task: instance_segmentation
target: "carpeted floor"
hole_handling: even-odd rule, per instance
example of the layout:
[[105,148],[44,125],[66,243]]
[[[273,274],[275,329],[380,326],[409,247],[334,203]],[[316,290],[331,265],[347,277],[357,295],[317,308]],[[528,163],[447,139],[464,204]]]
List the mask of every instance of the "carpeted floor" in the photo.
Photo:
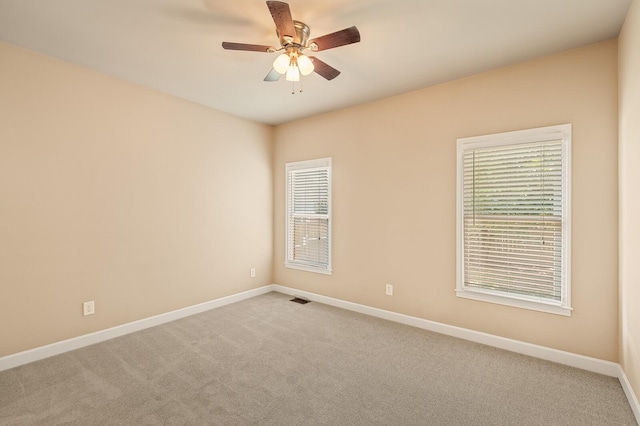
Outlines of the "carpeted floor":
[[286,295],[272,293],[13,369],[0,372],[0,425],[103,425],[519,425],[636,425],[635,419],[618,380],[312,302],[305,305],[290,302]]

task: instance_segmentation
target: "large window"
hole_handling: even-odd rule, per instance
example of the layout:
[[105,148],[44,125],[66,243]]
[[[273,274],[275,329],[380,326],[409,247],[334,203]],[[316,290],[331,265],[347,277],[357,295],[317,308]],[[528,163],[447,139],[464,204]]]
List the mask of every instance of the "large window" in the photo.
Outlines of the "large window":
[[484,136],[458,139],[458,215],[457,296],[565,315],[570,315],[570,162],[571,124]]
[[331,274],[331,158],[304,161],[286,164],[286,259],[285,266],[308,271]]

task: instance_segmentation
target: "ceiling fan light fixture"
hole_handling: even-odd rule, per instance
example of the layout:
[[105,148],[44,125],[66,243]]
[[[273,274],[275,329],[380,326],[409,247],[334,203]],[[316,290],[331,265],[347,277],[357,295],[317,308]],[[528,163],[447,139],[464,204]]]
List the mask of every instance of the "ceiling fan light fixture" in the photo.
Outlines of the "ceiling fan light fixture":
[[297,64],[301,74],[304,76],[306,76],[310,74],[314,71],[314,67],[313,63],[310,59],[310,58],[306,56],[301,54],[298,58],[297,60]]
[[300,71],[297,65],[293,64],[291,64],[286,72],[286,80],[296,82],[300,81]]
[[273,67],[277,72],[281,74],[285,74],[289,68],[290,67],[291,59],[289,55],[285,53],[283,53],[276,58],[273,63]]
[[314,72],[327,80],[332,80],[340,74],[338,70],[319,59],[312,56],[307,57],[301,53],[305,51],[318,52],[355,43],[361,42],[359,30],[354,26],[315,38],[310,40],[310,27],[301,21],[293,20],[289,4],[283,1],[274,1],[268,0],[266,3],[275,25],[280,44],[279,49],[273,46],[241,43],[222,42],[222,48],[230,50],[273,53],[284,51],[273,61],[273,68],[264,79],[264,81],[273,82],[278,81],[282,75],[286,75],[286,80],[294,82],[301,82],[301,76],[306,76]]

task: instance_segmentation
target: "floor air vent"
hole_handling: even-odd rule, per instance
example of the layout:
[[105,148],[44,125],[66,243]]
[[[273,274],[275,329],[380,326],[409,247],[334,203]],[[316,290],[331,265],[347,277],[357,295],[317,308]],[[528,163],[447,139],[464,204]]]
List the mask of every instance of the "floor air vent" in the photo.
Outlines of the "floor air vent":
[[303,298],[294,297],[294,298],[290,300],[290,301],[301,304],[306,304],[310,302],[309,300],[301,299]]

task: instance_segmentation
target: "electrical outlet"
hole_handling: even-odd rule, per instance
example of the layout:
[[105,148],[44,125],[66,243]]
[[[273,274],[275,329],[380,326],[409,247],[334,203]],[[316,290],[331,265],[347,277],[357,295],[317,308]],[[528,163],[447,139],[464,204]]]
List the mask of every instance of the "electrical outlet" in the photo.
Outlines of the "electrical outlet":
[[393,285],[391,284],[386,284],[386,295],[392,296],[393,294]]
[[256,270],[255,268],[251,268],[250,271],[250,276],[251,278],[255,278],[256,276]]
[[95,308],[94,301],[83,302],[83,316],[92,315],[95,313]]

